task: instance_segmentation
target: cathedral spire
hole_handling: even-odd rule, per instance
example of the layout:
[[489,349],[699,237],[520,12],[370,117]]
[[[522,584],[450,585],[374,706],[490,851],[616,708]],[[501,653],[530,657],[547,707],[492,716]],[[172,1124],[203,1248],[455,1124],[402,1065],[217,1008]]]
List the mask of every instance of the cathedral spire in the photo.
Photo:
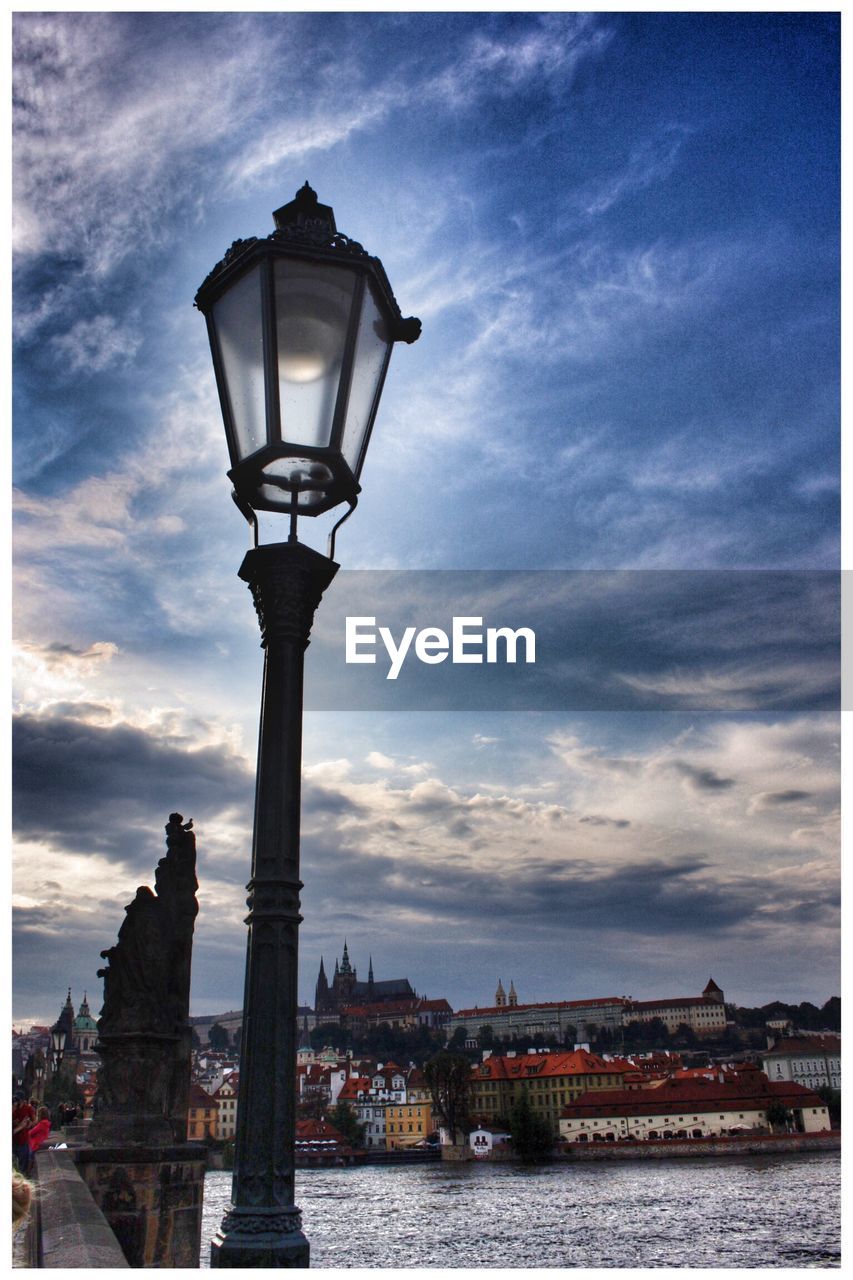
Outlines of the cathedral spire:
[[352,971],[348,953],[348,948],[346,939],[345,939],[340,969],[341,974],[350,975]]
[[372,954],[369,958],[368,982],[373,985],[374,979],[373,968],[372,963]]

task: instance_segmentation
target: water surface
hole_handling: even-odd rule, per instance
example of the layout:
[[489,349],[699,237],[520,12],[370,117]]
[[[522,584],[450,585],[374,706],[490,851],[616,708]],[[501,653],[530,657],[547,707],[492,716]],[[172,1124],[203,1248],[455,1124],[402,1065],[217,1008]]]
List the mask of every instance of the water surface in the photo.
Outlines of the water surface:
[[[296,1196],[311,1245],[311,1267],[445,1268],[536,1267],[838,1267],[840,1263],[840,1160],[836,1152],[782,1156],[537,1166],[466,1164],[299,1170]],[[209,1267],[209,1246],[230,1198],[231,1174],[208,1173],[205,1184],[205,1212],[201,1266]]]

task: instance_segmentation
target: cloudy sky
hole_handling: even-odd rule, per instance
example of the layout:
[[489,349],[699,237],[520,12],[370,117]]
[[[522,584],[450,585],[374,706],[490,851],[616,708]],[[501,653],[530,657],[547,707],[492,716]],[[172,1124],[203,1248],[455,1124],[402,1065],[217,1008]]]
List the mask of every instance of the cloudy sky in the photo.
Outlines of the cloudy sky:
[[[838,992],[837,725],[838,407],[838,17],[831,14],[21,13],[15,18],[15,430],[14,1021],[54,1021],[68,985],[100,1007],[99,951],[110,945],[138,884],[151,883],[170,810],[196,821],[200,886],[192,1012],[240,1007],[261,653],[251,598],[237,576],[248,533],[228,494],[227,455],[196,288],[233,239],[271,231],[271,213],[308,179],[344,231],[381,256],[404,314],[423,319],[421,341],[395,351],[365,470],[360,508],[337,539],[342,572],[329,593],[307,661],[301,998],[310,1002],[321,954],[330,966],[347,938],[353,963],[459,1005],[490,1003],[498,977],[514,980],[521,1000],[694,994],[713,976],[736,1003],[827,998]],[[339,623],[354,608],[394,627],[446,625],[455,613],[538,629],[536,671],[410,666],[392,683],[381,666],[343,669]],[[322,548],[329,519],[303,532]]]

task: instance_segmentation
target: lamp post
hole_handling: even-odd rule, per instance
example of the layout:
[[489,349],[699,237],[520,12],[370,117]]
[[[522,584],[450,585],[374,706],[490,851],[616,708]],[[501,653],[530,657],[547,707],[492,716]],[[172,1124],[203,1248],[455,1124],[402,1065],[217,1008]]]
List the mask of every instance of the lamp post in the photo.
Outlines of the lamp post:
[[[335,575],[334,533],[358,503],[359,480],[393,344],[417,340],[421,322],[402,317],[380,261],[337,231],[331,207],[320,204],[307,182],[293,200],[274,213],[275,230],[268,237],[236,241],[199,288],[195,303],[205,316],[231,462],[232,498],[253,528],[254,542],[238,573],[251,588],[265,651],[251,869],[239,1092],[231,1205],[211,1249],[211,1267],[308,1267],[309,1247],[294,1200],[294,1168],[299,867],[303,661],[317,604]],[[349,508],[331,532],[328,557],[297,541],[297,517],[319,515],[342,503]],[[257,511],[285,513],[290,520],[288,541],[259,545]]]
[[51,1027],[51,1058],[54,1074],[58,1074],[64,1055],[65,1049],[69,1045],[73,1024],[74,1015],[70,989],[69,988],[66,1001],[55,1024]]
[[46,1070],[46,1066],[44,1056],[42,1050],[38,1049],[34,1056],[35,1091],[39,1102],[43,1102],[44,1098],[44,1086]]

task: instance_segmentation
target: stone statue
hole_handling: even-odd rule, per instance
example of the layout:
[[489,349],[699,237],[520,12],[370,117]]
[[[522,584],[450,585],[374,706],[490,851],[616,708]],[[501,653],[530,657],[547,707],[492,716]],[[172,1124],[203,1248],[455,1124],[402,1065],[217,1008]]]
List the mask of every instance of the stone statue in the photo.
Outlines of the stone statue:
[[104,978],[104,1001],[98,1025],[97,1051],[102,1058],[91,1138],[100,1145],[131,1144],[158,1145],[185,1141],[191,1057],[191,1034],[188,1020],[193,928],[198,909],[195,841],[191,821],[184,825],[182,815],[173,812],[166,827],[167,855],[158,862],[154,891],[142,885],[126,909],[116,945],[100,953],[108,963],[97,975]]

